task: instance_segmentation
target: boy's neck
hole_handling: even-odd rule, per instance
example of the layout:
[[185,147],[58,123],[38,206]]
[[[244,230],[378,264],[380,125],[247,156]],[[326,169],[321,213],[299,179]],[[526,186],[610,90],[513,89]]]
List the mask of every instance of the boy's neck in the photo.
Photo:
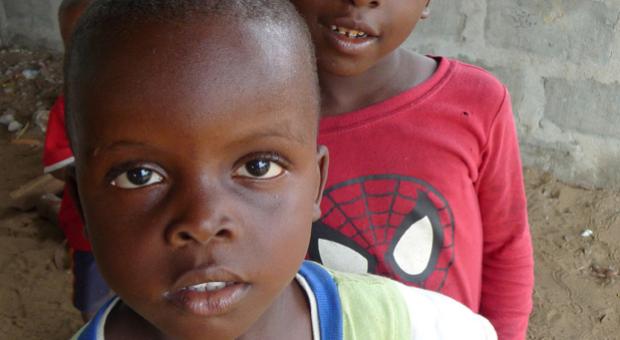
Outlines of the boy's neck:
[[313,338],[311,313],[307,295],[295,278],[274,301],[271,306],[267,309],[263,315],[248,332],[237,340],[281,339],[305,339],[310,340]]
[[322,116],[332,116],[355,111],[383,101],[406,91],[430,78],[438,66],[434,59],[399,48],[381,60],[374,66],[360,75],[345,77],[337,76],[319,71],[322,93]]

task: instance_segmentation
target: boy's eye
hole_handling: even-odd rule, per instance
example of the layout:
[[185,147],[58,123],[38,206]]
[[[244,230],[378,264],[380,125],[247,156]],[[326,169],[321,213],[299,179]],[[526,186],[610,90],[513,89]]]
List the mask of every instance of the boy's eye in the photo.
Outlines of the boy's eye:
[[114,186],[125,189],[134,189],[151,185],[159,183],[163,181],[163,177],[155,171],[145,168],[136,168],[124,172],[115,178],[111,183]]
[[280,175],[285,171],[282,166],[281,166],[275,162],[268,159],[255,159],[244,163],[240,168],[239,167],[234,175],[242,177],[247,177],[259,179],[269,179],[274,178]]

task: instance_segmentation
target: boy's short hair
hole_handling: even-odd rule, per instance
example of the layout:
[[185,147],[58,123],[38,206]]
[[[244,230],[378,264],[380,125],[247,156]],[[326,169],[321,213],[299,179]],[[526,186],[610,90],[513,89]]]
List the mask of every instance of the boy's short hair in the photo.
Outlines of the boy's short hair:
[[84,5],[85,4],[91,3],[95,0],[63,0],[60,5],[58,13],[61,15],[66,12],[80,7]]
[[96,52],[97,42],[105,41],[122,35],[125,28],[132,25],[151,23],[181,23],[193,21],[197,19],[206,20],[210,17],[221,17],[242,20],[255,21],[269,26],[268,30],[279,30],[283,28],[293,32],[294,39],[289,43],[300,50],[305,66],[315,77],[317,105],[317,121],[318,119],[320,98],[316,73],[316,61],[311,36],[303,19],[289,0],[96,0],[87,10],[80,20],[72,37],[72,42],[65,60],[65,93],[67,98],[66,125],[70,140],[74,141],[74,118],[70,108],[71,96],[71,81],[76,74],[77,69],[84,67],[83,60],[76,62],[83,54],[90,55]]
[[61,35],[65,48],[69,41],[73,30],[74,30],[77,20],[81,14],[95,0],[63,0],[60,5],[58,11],[58,15],[59,27]]

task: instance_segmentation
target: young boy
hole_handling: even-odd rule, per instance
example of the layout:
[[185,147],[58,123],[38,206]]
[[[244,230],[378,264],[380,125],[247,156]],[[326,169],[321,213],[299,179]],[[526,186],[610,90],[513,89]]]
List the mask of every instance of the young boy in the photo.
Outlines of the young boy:
[[310,37],[301,18],[287,0],[97,0],[87,12],[74,35],[66,67],[67,125],[75,156],[75,168],[67,180],[78,201],[101,273],[120,298],[110,301],[75,338],[82,339],[236,339],[495,339],[494,331],[487,321],[449,298],[378,277],[331,272],[312,262],[303,262],[310,237],[311,223],[321,215],[319,206],[328,160],[326,149],[316,143],[319,106],[318,82]]
[[[74,277],[74,305],[82,314],[82,318],[86,321],[110,298],[110,291],[98,270],[92,254],[90,245],[84,234],[84,229],[82,221],[72,199],[65,189],[58,215],[58,223],[67,238],[69,248],[71,252]],[[73,163],[74,159],[69,143],[65,128],[65,106],[64,97],[60,95],[50,111],[43,155],[44,171],[51,174],[64,181],[65,168]],[[70,37],[79,18],[93,0],[64,0],[60,6],[58,15],[61,34],[65,48],[67,50]]]
[[337,162],[332,163],[322,207],[325,215],[314,225],[309,257],[333,269],[381,274],[410,285],[426,288],[451,296],[490,319],[496,328],[501,339],[525,339],[533,285],[533,260],[518,146],[508,92],[494,77],[479,68],[442,57],[428,57],[407,51],[401,45],[414,29],[418,21],[429,16],[429,0],[386,0],[370,1],[318,0],[293,0],[309,25],[317,51],[319,74],[323,100],[319,142],[326,145]]

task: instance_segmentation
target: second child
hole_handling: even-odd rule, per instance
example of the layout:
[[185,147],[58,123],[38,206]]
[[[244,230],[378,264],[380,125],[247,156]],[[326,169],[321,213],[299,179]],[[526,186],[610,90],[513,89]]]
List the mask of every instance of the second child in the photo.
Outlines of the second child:
[[401,46],[420,20],[429,16],[429,0],[293,0],[309,25],[316,48],[323,101],[319,140],[338,161],[330,165],[328,182],[323,203],[323,217],[314,226],[309,253],[311,259],[340,270],[374,273],[390,277],[406,284],[436,291],[455,298],[491,320],[502,340],[525,340],[533,287],[533,257],[519,151],[509,94],[505,87],[489,73],[477,67],[443,57],[430,57],[411,52]]

